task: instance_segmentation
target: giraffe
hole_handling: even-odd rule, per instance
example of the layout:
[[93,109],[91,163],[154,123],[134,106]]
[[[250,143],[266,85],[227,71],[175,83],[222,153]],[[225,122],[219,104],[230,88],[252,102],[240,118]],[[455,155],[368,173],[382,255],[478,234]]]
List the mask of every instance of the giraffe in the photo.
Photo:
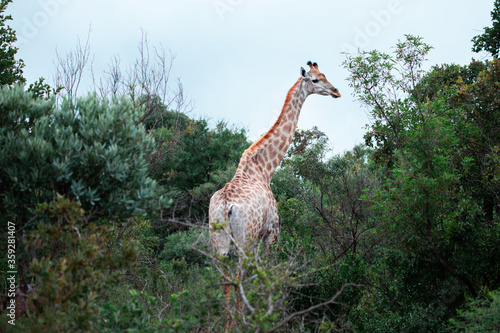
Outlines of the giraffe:
[[[234,177],[221,189],[215,192],[211,198],[209,209],[209,227],[210,239],[214,252],[219,255],[228,255],[231,243],[236,243],[237,252],[262,241],[266,249],[275,242],[279,233],[279,219],[277,209],[277,204],[270,187],[271,179],[291,143],[297,124],[301,108],[307,97],[312,94],[331,96],[336,99],[341,96],[337,89],[333,86],[319,70],[317,64],[309,61],[307,65],[311,68],[307,73],[301,66],[301,75],[287,94],[283,108],[276,122],[261,138],[250,146],[242,155]],[[222,285],[226,301],[226,310],[229,311],[229,302],[231,290],[231,286],[227,281]],[[241,298],[237,292],[236,310],[241,312],[242,307]],[[216,227],[219,223],[223,227]]]

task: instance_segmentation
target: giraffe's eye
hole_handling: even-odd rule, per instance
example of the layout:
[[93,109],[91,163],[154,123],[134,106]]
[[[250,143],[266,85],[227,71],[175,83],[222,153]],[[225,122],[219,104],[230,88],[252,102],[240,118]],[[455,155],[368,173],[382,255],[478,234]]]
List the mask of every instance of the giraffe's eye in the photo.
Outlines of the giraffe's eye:
[[318,83],[319,81],[319,79],[312,79],[313,84],[314,83]]

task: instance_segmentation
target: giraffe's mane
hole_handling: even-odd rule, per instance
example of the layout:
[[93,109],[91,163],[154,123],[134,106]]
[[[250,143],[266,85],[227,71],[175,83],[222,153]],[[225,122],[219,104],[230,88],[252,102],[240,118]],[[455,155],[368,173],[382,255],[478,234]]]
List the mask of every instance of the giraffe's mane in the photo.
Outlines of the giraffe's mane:
[[252,154],[255,152],[264,144],[281,122],[283,118],[285,115],[285,111],[290,102],[290,101],[295,90],[303,78],[301,76],[288,92],[281,112],[277,120],[271,128],[257,141],[250,146],[245,153]]

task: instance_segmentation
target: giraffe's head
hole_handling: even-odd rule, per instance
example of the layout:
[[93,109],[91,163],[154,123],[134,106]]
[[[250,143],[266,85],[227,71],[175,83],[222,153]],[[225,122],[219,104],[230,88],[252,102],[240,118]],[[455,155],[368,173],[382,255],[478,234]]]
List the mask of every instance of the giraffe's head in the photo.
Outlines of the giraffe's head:
[[317,63],[312,63],[310,60],[307,64],[310,68],[309,73],[303,68],[301,68],[301,75],[308,85],[308,89],[311,94],[328,95],[332,96],[333,98],[337,98],[341,97],[341,96],[337,88],[334,87],[326,78],[324,74],[319,71]]

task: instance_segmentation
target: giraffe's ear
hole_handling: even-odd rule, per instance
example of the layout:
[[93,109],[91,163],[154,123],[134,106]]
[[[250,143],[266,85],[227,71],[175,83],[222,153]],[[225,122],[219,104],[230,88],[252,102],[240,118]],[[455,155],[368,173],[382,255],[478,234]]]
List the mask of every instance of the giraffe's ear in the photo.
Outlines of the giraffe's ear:
[[306,76],[306,71],[302,66],[301,68],[301,76],[304,77]]

